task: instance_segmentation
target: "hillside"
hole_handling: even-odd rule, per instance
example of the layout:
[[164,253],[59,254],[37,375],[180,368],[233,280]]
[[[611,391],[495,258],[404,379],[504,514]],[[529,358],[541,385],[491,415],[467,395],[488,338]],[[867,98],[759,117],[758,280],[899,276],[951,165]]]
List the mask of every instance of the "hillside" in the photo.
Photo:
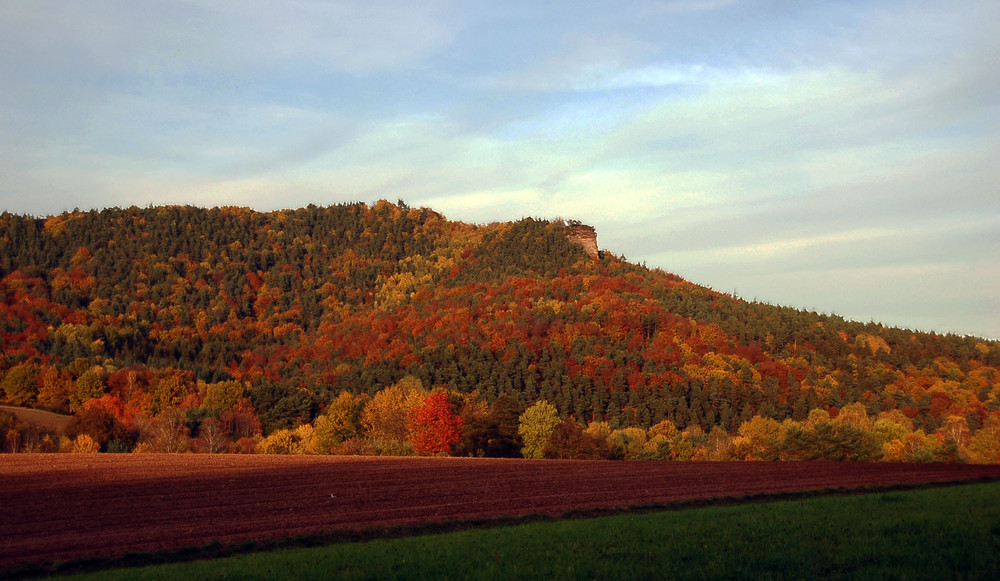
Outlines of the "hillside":
[[518,413],[540,399],[552,404],[561,418],[573,416],[580,425],[605,421],[608,429],[649,428],[667,420],[680,429],[743,435],[740,427],[755,418],[815,423],[837,418],[846,406],[867,421],[890,417],[907,430],[950,437],[960,445],[1000,416],[1000,344],[982,339],[921,333],[738,299],[689,283],[677,276],[629,263],[580,242],[581,225],[528,219],[510,223],[474,225],[450,221],[431,210],[382,201],[371,207],[361,204],[260,213],[244,208],[153,207],[67,213],[45,219],[0,214],[0,371],[6,404],[82,413],[90,402],[135,424],[178,411],[192,437],[203,419],[241,410],[251,417],[246,437],[259,417],[265,434],[317,423],[342,391],[361,401],[399,383],[448,391],[453,407],[504,404]]

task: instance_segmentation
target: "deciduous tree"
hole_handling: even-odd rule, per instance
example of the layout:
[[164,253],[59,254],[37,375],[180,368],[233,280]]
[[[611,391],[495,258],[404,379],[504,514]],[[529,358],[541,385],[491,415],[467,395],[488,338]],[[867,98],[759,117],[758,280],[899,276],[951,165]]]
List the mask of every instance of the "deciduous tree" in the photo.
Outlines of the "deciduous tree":
[[464,423],[462,436],[455,448],[457,455],[492,457],[520,457],[521,444],[518,429],[519,417],[523,410],[514,398],[506,394],[501,394],[494,403],[484,411],[482,402],[468,403],[463,409],[462,415]]
[[519,425],[518,432],[522,440],[522,455],[526,458],[542,458],[546,447],[556,427],[560,422],[556,408],[545,400],[539,400],[527,409],[519,418]]
[[969,448],[973,461],[979,463],[1000,463],[1000,418],[996,415],[991,415],[986,420],[983,425],[970,440]]
[[166,411],[154,418],[141,418],[138,423],[139,433],[139,443],[136,451],[167,453],[176,453],[187,452],[190,448],[190,431],[185,424],[185,414],[180,410],[175,408]]
[[784,437],[784,427],[774,419],[761,417],[755,415],[752,419],[742,424],[738,430],[738,435],[732,440],[730,449],[735,459],[743,460],[776,459]]
[[6,400],[10,404],[16,406],[24,406],[33,403],[36,398],[38,390],[37,381],[39,370],[37,365],[30,363],[24,363],[14,367],[3,377],[2,385]]
[[219,418],[226,432],[234,441],[238,441],[242,439],[250,439],[262,433],[262,425],[253,407],[247,402],[240,402],[235,407],[226,410],[221,413]]
[[462,418],[455,413],[453,404],[449,400],[448,395],[443,392],[435,392],[425,398],[422,404],[410,410],[408,418],[408,426],[409,440],[418,454],[430,455],[450,453],[454,444],[460,439],[463,422]]
[[401,442],[408,441],[408,421],[410,410],[421,404],[425,394],[422,384],[418,378],[409,376],[402,379],[398,383],[378,392],[365,406],[361,416],[361,420],[366,436],[373,440],[379,440]]
[[560,459],[595,459],[606,458],[611,455],[607,441],[599,439],[586,432],[574,418],[566,417],[555,428],[544,451],[544,457]]
[[76,382],[76,389],[70,397],[70,409],[75,412],[83,409],[85,403],[91,399],[99,398],[106,393],[106,387],[97,369],[89,369],[80,376]]
[[119,420],[113,412],[107,410],[106,406],[96,405],[86,405],[73,419],[67,426],[64,433],[68,438],[75,439],[81,435],[86,435],[97,444],[98,448],[106,450],[109,444],[115,441],[130,448],[136,441],[136,434]]
[[68,372],[61,370],[54,366],[50,366],[42,373],[42,384],[39,390],[37,402],[40,407],[47,408],[59,412],[69,412],[70,397],[77,387]]
[[245,385],[237,381],[224,381],[215,383],[207,383],[199,382],[198,389],[202,397],[202,405],[210,410],[222,411],[233,408],[242,401],[247,391]]
[[361,437],[363,433],[361,417],[364,409],[369,399],[366,394],[355,395],[343,390],[326,408],[325,413],[316,418],[324,420],[315,425],[318,432],[317,436],[321,441],[320,448],[332,450],[335,445],[352,438]]
[[201,423],[198,430],[198,436],[199,444],[202,450],[207,453],[213,454],[225,452],[228,446],[229,442],[224,425],[220,420],[210,416],[204,419]]

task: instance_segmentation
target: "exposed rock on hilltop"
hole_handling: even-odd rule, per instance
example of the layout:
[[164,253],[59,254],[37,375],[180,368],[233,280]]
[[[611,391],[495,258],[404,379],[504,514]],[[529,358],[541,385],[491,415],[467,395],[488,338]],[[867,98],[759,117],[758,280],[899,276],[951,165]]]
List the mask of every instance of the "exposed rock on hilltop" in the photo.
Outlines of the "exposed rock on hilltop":
[[569,240],[581,246],[591,258],[596,259],[600,258],[600,253],[597,242],[597,236],[595,228],[591,226],[580,224],[574,224],[570,223],[570,229]]

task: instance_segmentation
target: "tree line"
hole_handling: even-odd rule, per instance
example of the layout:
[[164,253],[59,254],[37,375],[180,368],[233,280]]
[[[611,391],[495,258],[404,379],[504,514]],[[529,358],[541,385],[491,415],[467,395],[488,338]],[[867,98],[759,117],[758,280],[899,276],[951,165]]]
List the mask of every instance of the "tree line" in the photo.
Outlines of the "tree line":
[[7,452],[165,452],[368,455],[450,455],[484,457],[656,460],[794,460],[991,463],[1000,455],[1000,418],[993,416],[974,434],[961,416],[949,416],[938,431],[928,434],[897,409],[871,417],[861,403],[848,404],[834,418],[825,409],[812,409],[804,421],[777,420],[756,415],[741,424],[733,434],[716,425],[708,432],[695,423],[681,429],[672,420],[663,420],[645,429],[634,426],[614,428],[606,421],[581,422],[572,416],[561,417],[555,405],[541,399],[525,408],[506,393],[489,403],[478,393],[461,393],[443,388],[426,389],[418,377],[409,376],[371,396],[341,391],[311,420],[263,434],[262,424],[243,387],[235,381],[199,385],[198,393],[152,417],[134,410],[110,394],[85,400],[61,436],[18,421],[12,413],[0,411],[0,433],[4,433]]

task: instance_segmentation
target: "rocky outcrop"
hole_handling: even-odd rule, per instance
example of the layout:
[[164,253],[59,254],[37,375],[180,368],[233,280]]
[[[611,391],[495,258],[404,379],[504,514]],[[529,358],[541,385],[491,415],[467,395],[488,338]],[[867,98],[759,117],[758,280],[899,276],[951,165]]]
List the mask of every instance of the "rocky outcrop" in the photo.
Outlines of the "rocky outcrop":
[[587,253],[592,258],[596,260],[600,258],[600,252],[598,247],[596,230],[591,226],[575,223],[570,223],[568,227],[571,233],[567,236],[570,241],[580,245]]

